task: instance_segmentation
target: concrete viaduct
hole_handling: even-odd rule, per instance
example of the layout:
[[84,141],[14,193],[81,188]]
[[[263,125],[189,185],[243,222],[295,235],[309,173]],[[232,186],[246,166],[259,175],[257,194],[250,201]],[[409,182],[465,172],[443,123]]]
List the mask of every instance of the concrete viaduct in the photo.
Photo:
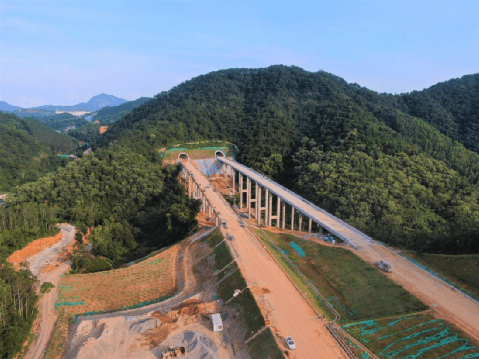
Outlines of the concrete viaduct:
[[[232,178],[233,195],[236,193],[236,180],[238,176],[238,189],[240,197],[239,207],[247,210],[248,220],[252,216],[256,219],[258,227],[263,224],[271,227],[274,220],[276,227],[284,229],[292,229],[296,228],[301,231],[305,226],[311,234],[314,222],[317,231],[322,235],[325,230],[353,247],[357,249],[370,243],[372,239],[360,231],[275,182],[255,171],[235,161],[225,157],[216,157],[216,160],[222,162],[223,172]],[[210,218],[214,210],[204,193],[196,183],[192,175],[187,172],[183,177],[187,180],[189,197],[202,200],[202,212],[208,212]],[[286,206],[290,212],[290,223],[286,224]],[[307,220],[307,227],[302,223]],[[276,201],[276,207],[272,204]]]

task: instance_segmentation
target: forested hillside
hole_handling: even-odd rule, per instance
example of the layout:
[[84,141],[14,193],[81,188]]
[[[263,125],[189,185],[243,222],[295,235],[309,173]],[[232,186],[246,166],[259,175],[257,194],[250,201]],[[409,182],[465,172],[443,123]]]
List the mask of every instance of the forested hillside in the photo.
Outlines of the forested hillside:
[[125,115],[130,112],[135,108],[152,99],[147,97],[146,97],[142,97],[133,101],[129,101],[121,104],[117,106],[109,106],[105,107],[98,111],[94,117],[94,120],[98,120],[103,124],[107,124],[115,122]]
[[34,119],[45,124],[46,125],[56,130],[60,131],[65,129],[69,127],[74,127],[78,128],[89,123],[82,117],[75,116],[71,114],[67,113],[62,113],[60,114],[54,114],[49,116],[35,117],[31,117]]
[[76,141],[72,138],[66,135],[57,133],[52,129],[37,121],[27,118],[21,119],[12,114],[6,114],[0,113],[0,194],[5,192],[13,186],[33,181],[45,174],[65,165],[69,160],[57,158],[57,154],[65,154],[74,151],[77,145]]
[[[424,120],[410,115],[414,107],[407,104],[407,95],[396,96],[379,94],[325,72],[311,73],[296,67],[273,66],[266,69],[230,69],[199,76],[155,97],[115,123],[100,140],[97,146],[104,146],[113,141],[133,149],[138,153],[145,153],[173,142],[202,139],[219,139],[231,141],[240,147],[239,161],[270,176],[377,239],[400,246],[423,251],[457,253],[477,253],[479,249],[479,211],[477,182],[479,178],[479,155],[453,139],[463,140],[454,117],[434,115],[441,112],[438,100],[427,102],[432,115]],[[472,97],[470,103],[460,101],[457,107],[475,106]],[[463,123],[470,121],[463,110]]]
[[178,167],[161,167],[159,154],[153,153],[147,157],[133,152],[127,148],[113,145],[109,148],[97,151],[94,155],[89,155],[70,163],[65,167],[48,174],[37,181],[14,188],[6,202],[8,208],[26,204],[48,204],[49,208],[55,209],[58,220],[74,224],[81,230],[85,230],[89,227],[96,227],[89,239],[93,242],[93,254],[108,258],[107,266],[115,266],[181,239],[196,226],[195,217],[199,208],[199,201],[189,200],[185,193],[184,187],[177,181]]
[[440,129],[442,133],[450,134],[452,138],[457,140],[464,144],[466,148],[479,153],[479,74],[467,75],[459,79],[453,79],[445,82],[439,83],[429,88],[419,92],[415,91],[409,94],[401,95],[400,98],[404,104],[405,110],[410,114],[424,119]]

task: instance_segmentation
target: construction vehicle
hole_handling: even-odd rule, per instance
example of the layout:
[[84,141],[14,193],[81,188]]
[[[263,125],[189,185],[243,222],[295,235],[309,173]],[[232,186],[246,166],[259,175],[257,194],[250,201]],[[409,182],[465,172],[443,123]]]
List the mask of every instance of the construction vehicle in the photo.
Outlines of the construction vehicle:
[[390,264],[389,263],[382,260],[380,260],[375,262],[376,267],[377,267],[381,270],[389,273],[392,272],[392,268]]
[[332,235],[328,233],[324,238],[323,236],[323,241],[328,242],[328,241],[332,244],[336,244],[336,240],[335,239]]

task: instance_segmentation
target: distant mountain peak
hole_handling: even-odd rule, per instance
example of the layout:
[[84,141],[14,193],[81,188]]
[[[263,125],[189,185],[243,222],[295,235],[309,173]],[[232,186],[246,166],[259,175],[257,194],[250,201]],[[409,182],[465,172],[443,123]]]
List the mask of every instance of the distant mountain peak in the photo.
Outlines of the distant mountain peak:
[[0,111],[12,112],[16,110],[22,109],[21,107],[17,106],[15,106],[11,105],[4,101],[0,101]]
[[83,111],[92,112],[100,110],[104,107],[111,106],[117,106],[127,102],[127,100],[103,93],[98,95],[94,96],[87,102],[83,102],[75,105],[69,106],[64,106],[46,105],[33,108],[36,109],[40,109],[50,111]]

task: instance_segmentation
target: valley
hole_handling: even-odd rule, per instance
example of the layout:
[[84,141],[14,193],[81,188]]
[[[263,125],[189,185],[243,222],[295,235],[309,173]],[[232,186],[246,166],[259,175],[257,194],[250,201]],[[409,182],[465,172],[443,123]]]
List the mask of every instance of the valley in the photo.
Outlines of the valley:
[[[30,291],[36,281],[16,262],[18,280],[25,275],[21,295],[12,291],[17,282],[7,282],[5,289],[29,303],[18,307],[27,329],[39,309],[39,339],[29,345],[31,358],[160,357],[189,346],[192,357],[231,358],[360,358],[400,358],[403,353],[425,359],[476,357],[479,312],[477,301],[454,288],[453,281],[475,293],[479,197],[477,189],[479,157],[469,137],[464,137],[463,113],[437,97],[436,87],[420,100],[415,94],[388,96],[352,85],[326,72],[311,73],[296,67],[274,66],[263,69],[228,69],[201,76],[156,96],[97,110],[102,120],[63,134],[54,134],[35,120],[2,114],[3,142],[15,144],[23,151],[5,151],[0,161],[0,184],[7,195],[0,211],[0,237],[5,259],[16,250],[30,251],[29,242],[38,237],[56,234],[53,223],[70,223],[76,227],[75,246],[60,265],[30,262],[30,270],[42,282],[51,282],[55,287],[42,296],[37,307]],[[449,134],[443,115],[423,116],[418,106],[429,98],[453,116],[446,121],[458,121],[457,131]],[[91,153],[60,164],[48,162],[63,148],[82,153],[87,146]],[[467,258],[471,270],[449,270],[438,258]],[[49,124],[62,127],[70,121],[71,109],[60,109]],[[210,314],[220,313],[226,327],[223,332],[211,332]],[[466,77],[446,84],[459,89],[471,89],[474,77]],[[381,259],[392,265],[392,273],[379,273],[374,264]],[[297,348],[288,350],[284,337],[293,336]],[[426,266],[447,273],[447,284]],[[201,238],[195,237],[219,224],[219,228]],[[44,320],[54,303],[53,320]],[[423,339],[418,342],[404,334],[410,332]],[[336,239],[334,244],[322,240],[326,234]],[[34,266],[40,266],[46,277],[40,277]],[[7,265],[2,278],[12,278]],[[194,181],[184,180],[185,170]],[[34,160],[28,165],[22,157]]]

